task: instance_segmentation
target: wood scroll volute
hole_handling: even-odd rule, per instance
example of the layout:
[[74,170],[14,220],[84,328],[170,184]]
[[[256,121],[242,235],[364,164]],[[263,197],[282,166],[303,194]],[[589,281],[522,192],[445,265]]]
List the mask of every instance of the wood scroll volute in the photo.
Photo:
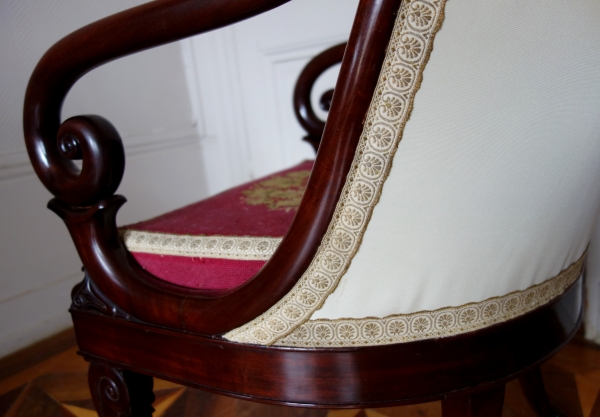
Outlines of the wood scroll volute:
[[[293,99],[294,101],[294,111],[299,122],[308,134],[303,139],[312,145],[317,152],[325,127],[325,122],[319,118],[313,108],[311,100],[311,93],[317,79],[328,69],[342,61],[346,47],[346,41],[328,49],[319,54],[310,61],[303,69],[296,83]],[[320,101],[320,105],[323,110],[329,111],[333,97],[334,90],[328,90],[322,94]]]
[[[151,282],[154,278],[139,267],[128,254],[118,235],[115,219],[117,210],[125,201],[124,197],[114,195],[122,179],[125,166],[125,157],[122,141],[117,131],[109,121],[99,116],[91,115],[73,117],[61,123],[61,108],[67,94],[76,81],[88,72],[101,65],[124,56],[234,23],[278,6],[290,0],[160,0],[147,3],[106,18],[82,28],[65,37],[50,48],[40,60],[31,77],[26,91],[23,120],[26,146],[33,168],[43,184],[56,197],[48,205],[66,222],[86,269],[102,285],[121,286],[118,276],[125,274],[136,275],[138,279]],[[75,164],[74,160],[82,160],[81,169]]]
[[88,373],[88,382],[93,401],[100,417],[134,417],[151,416],[154,411],[152,404],[156,399],[152,391],[153,381],[151,377],[124,370],[118,369],[102,363],[92,361]]
[[[66,223],[86,270],[98,291],[131,317],[153,324],[209,335],[222,334],[255,318],[267,310],[292,289],[312,260],[334,213],[338,198],[345,183],[363,127],[362,123],[374,91],[401,0],[360,0],[355,20],[347,46],[327,125],[307,188],[293,223],[274,255],[252,280],[230,292],[220,293],[179,287],[160,280],[140,267],[119,238],[115,217],[125,198],[114,194],[122,178],[124,166],[123,146],[117,132],[109,122],[98,116],[79,116],[60,123],[60,110],[66,94],[77,80],[92,69],[117,58],[231,24],[283,4],[286,0],[156,0],[96,22],[73,33],[55,44],[40,60],[30,80],[26,94],[24,112],[25,139],[32,164],[41,181],[57,197],[48,204]],[[83,162],[81,172],[73,161],[80,158]]]

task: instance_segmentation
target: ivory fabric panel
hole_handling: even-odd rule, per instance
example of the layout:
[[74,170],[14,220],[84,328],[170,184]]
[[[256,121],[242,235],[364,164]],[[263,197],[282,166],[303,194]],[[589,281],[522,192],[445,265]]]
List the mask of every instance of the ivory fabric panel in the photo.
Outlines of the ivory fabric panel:
[[312,264],[293,290],[268,312],[224,336],[239,342],[296,346],[352,346],[395,343],[464,333],[524,314],[558,296],[580,275],[585,251],[600,209],[600,2],[593,0],[501,0],[415,0],[403,3],[355,159],[331,225]]
[[600,2],[592,0],[503,1],[447,0],[445,21],[435,40],[435,45],[389,175],[357,255],[336,290],[311,318],[377,317],[460,305],[528,288],[560,273],[582,255],[590,239],[600,206]]

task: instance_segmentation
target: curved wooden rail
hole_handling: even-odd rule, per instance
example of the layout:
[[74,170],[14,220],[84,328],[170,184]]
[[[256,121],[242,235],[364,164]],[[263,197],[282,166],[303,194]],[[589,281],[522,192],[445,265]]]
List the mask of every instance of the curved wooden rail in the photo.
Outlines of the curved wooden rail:
[[[73,317],[81,352],[88,360],[108,363],[114,367],[133,371],[205,390],[249,400],[285,405],[326,408],[357,408],[384,407],[438,400],[449,400],[471,390],[485,390],[492,386],[501,386],[524,371],[536,372],[535,366],[552,356],[572,338],[581,323],[582,301],[582,278],[556,300],[522,316],[477,331],[455,336],[379,346],[334,348],[293,348],[241,344],[195,335],[187,335],[154,326],[107,318],[103,316],[76,312]],[[558,417],[545,399],[535,402],[536,394],[528,398],[548,413],[539,415]],[[543,392],[542,380],[531,381],[527,388]],[[471,416],[463,412],[444,416]],[[478,415],[490,417],[489,412]]]
[[[42,182],[57,197],[48,204],[66,223],[82,261],[94,284],[95,291],[114,303],[114,311],[120,309],[141,321],[206,334],[219,334],[239,326],[260,315],[290,291],[310,263],[328,226],[349,170],[362,129],[362,122],[375,87],[395,18],[401,0],[361,0],[342,66],[336,92],[322,142],[307,189],[293,224],[274,255],[258,274],[243,286],[228,293],[217,293],[183,288],[162,281],[142,269],[128,252],[119,238],[115,219],[117,211],[126,199],[113,195],[123,175],[124,157],[119,135],[109,122],[97,116],[82,116],[69,119],[60,126],[60,109],[65,96],[76,80],[95,67],[123,56],[236,22],[284,3],[289,0],[163,0],[151,2],[107,18],[78,30],[57,43],[43,57],[33,73],[26,94],[24,117],[25,138],[32,163]],[[80,174],[71,159],[83,157],[83,168]]]
[[[317,152],[325,127],[325,122],[320,119],[316,114],[312,106],[311,97],[312,90],[317,79],[328,69],[342,61],[347,43],[343,42],[328,49],[319,54],[310,61],[303,69],[296,83],[293,97],[294,109],[298,121],[308,134],[303,139],[311,144]],[[323,110],[329,111],[331,106],[334,90],[328,90],[321,96],[320,105]]]
[[[57,42],[42,58],[32,74],[26,93],[24,111],[24,129],[27,149],[35,171],[48,190],[61,200],[72,206],[89,206],[113,194],[122,178],[123,147],[115,144],[121,141],[109,122],[96,117],[92,120],[86,117],[70,119],[60,125],[60,112],[65,96],[76,81],[85,74],[98,66],[127,55],[234,23],[285,3],[290,0],[164,0],[151,2],[104,19],[80,29]],[[79,155],[83,156],[84,168],[81,173],[70,160]],[[106,147],[107,141],[113,144]]]

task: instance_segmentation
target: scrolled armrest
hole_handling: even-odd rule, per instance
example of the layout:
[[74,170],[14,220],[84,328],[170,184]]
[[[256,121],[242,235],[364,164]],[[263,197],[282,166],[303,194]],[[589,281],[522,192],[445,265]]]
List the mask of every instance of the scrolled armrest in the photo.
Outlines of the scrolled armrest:
[[[316,56],[304,67],[296,83],[293,96],[294,108],[297,119],[308,135],[303,139],[311,144],[317,152],[325,127],[325,122],[319,119],[312,106],[311,99],[311,93],[317,79],[328,69],[337,64],[341,63],[348,43],[344,42],[327,49]],[[323,110],[329,111],[334,91],[329,89],[321,97],[320,104]]]
[[[124,311],[128,317],[168,328],[175,328],[216,337],[244,324],[265,312],[293,288],[310,264],[334,215],[337,201],[343,190],[363,128],[362,124],[375,88],[401,0],[361,0],[348,44],[320,149],[305,193],[293,223],[277,250],[255,277],[243,285],[232,290],[218,293],[181,287],[160,280],[141,267],[126,249],[117,232],[116,213],[125,201],[124,197],[112,195],[121,180],[124,163],[122,144],[115,129],[105,120],[97,116],[79,116],[60,123],[60,109],[65,96],[74,83],[87,72],[100,65],[123,56],[230,24],[283,4],[290,0],[157,0],[107,18],[79,30],[60,41],[45,54],[32,75],[25,98],[24,125],[27,148],[33,165],[42,182],[56,197],[48,205],[65,221],[90,280],[94,283],[93,294],[102,294],[103,311]],[[72,159],[83,158],[83,167],[80,173]],[[75,302],[71,309],[85,308],[86,303]],[[114,306],[105,306],[108,299]]]
[[[35,171],[46,188],[60,200],[74,207],[89,206],[113,194],[120,183],[124,167],[123,148],[118,133],[108,121],[97,116],[75,117],[60,124],[60,112],[65,96],[77,80],[96,67],[124,56],[231,24],[285,3],[290,0],[161,0],[150,2],[114,15],[84,27],[63,38],[47,51],[34,70],[27,88],[24,107],[24,132],[28,153]],[[83,169],[81,173],[71,159],[83,158]]]

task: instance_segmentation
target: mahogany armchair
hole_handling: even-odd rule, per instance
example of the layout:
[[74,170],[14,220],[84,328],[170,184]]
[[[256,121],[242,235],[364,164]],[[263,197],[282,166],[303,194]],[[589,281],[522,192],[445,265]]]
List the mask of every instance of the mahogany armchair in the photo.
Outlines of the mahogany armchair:
[[[152,376],[227,395],[274,404],[329,408],[356,408],[398,405],[442,399],[443,416],[501,416],[505,382],[518,377],[539,416],[558,416],[545,395],[538,367],[572,338],[581,321],[583,260],[600,204],[598,158],[600,154],[600,44],[600,3],[589,0],[560,1],[404,0],[361,0],[347,46],[339,46],[312,61],[301,76],[294,106],[318,151],[302,200],[275,215],[272,207],[259,208],[280,223],[247,218],[214,215],[227,198],[237,201],[271,177],[176,212],[119,231],[114,217],[126,198],[114,194],[124,172],[125,158],[119,135],[109,122],[99,116],[79,116],[60,123],[60,106],[70,87],[89,70],[119,57],[230,24],[283,4],[288,0],[158,0],[115,15],[76,31],[53,46],[41,60],[31,78],[25,100],[24,127],[29,156],[41,181],[56,197],[48,204],[66,223],[85,268],[85,280],[74,289],[71,311],[81,355],[91,362],[88,381],[100,416],[151,415]],[[318,74],[344,56],[336,88],[322,99],[331,110],[325,127],[315,119],[305,94]],[[151,257],[206,260],[172,274]],[[203,217],[221,225],[259,228],[234,235],[203,230]],[[167,229],[170,220],[184,218],[199,226],[193,231]],[[277,175],[307,178],[307,165]],[[81,173],[72,162],[83,158]]]

